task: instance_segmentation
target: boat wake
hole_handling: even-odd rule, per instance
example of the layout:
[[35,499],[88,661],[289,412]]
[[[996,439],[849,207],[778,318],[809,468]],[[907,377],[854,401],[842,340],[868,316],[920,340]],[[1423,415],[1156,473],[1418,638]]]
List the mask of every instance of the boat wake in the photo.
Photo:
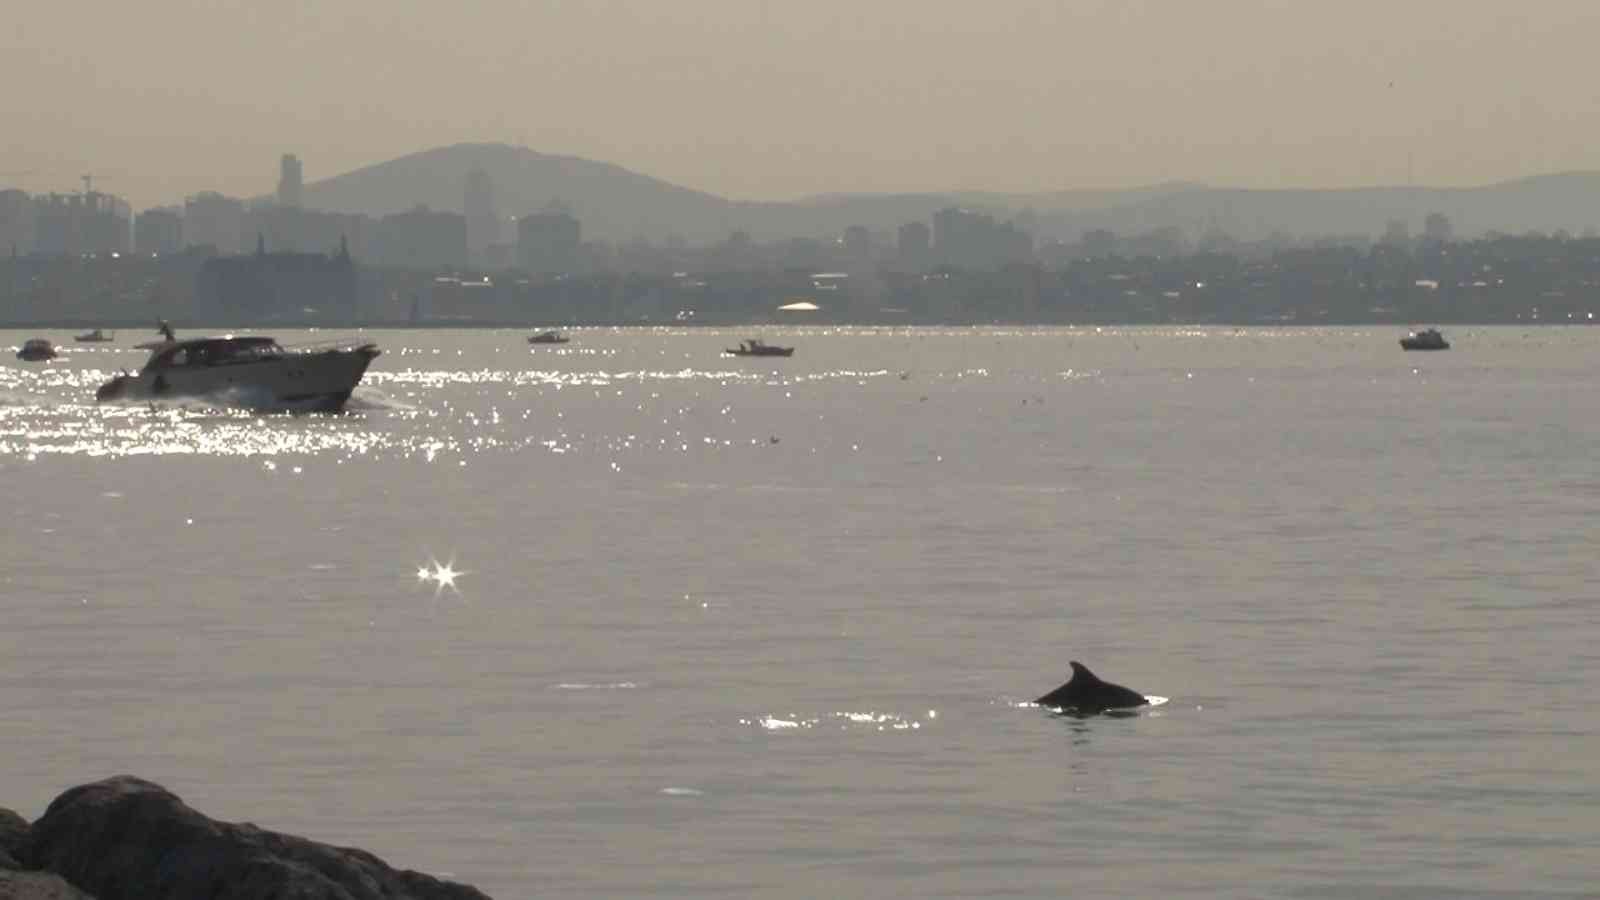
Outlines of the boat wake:
[[360,385],[352,394],[345,406],[346,412],[390,411],[415,412],[421,408],[414,404],[400,399],[376,387]]
[[66,405],[62,400],[46,395],[14,390],[0,390],[0,407],[28,407],[33,408],[56,407]]

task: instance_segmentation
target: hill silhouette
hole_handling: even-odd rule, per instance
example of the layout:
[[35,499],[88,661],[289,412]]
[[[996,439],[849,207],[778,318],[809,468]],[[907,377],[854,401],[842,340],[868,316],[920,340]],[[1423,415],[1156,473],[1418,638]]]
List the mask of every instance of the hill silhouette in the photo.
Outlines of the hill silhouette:
[[739,229],[762,241],[802,237],[831,238],[853,224],[889,231],[909,221],[928,221],[939,210],[954,205],[990,212],[1002,218],[1028,208],[1049,212],[1079,212],[1120,207],[1137,201],[1202,188],[1184,183],[1129,190],[1065,191],[1033,195],[972,192],[820,195],[791,203],[746,203],[674,185],[615,165],[576,157],[543,154],[527,148],[495,143],[464,143],[422,151],[305,185],[304,203],[315,209],[382,216],[422,205],[438,210],[461,211],[465,178],[475,167],[486,171],[494,187],[496,209],[501,215],[520,216],[560,203],[583,222],[585,235],[621,242],[639,237],[659,241],[675,235],[693,243],[715,243]]
[[1071,235],[1090,228],[1104,228],[1124,235],[1173,226],[1194,237],[1214,228],[1243,239],[1262,239],[1277,231],[1294,235],[1381,234],[1390,221],[1405,221],[1416,235],[1428,214],[1438,212],[1449,218],[1460,236],[1473,237],[1492,231],[1511,233],[1564,229],[1576,233],[1600,224],[1600,172],[1576,172],[1529,177],[1481,187],[1453,188],[1400,187],[1306,190],[1254,190],[1215,188],[1176,191],[1118,206],[1070,212],[1050,219],[1046,226]]
[[1576,233],[1600,223],[1600,172],[1579,172],[1530,177],[1481,187],[1457,188],[1394,187],[1268,190],[1221,188],[1182,182],[1122,190],[1059,191],[1031,194],[964,192],[821,195],[790,203],[741,202],[675,185],[612,164],[503,144],[473,143],[433,148],[308,184],[303,191],[307,207],[382,216],[419,205],[460,212],[466,173],[480,167],[491,177],[498,213],[518,217],[559,202],[583,222],[585,235],[619,242],[641,237],[659,242],[673,235],[695,244],[717,243],[738,229],[763,242],[798,237],[833,238],[852,224],[887,232],[908,221],[928,221],[938,209],[960,205],[1006,219],[1026,211],[1029,226],[1041,240],[1077,240],[1086,230],[1103,228],[1125,235],[1176,227],[1192,238],[1215,229],[1249,241],[1278,232],[1294,235],[1380,234],[1391,220],[1406,221],[1415,233],[1430,212],[1449,216],[1460,235],[1566,229]]
[[727,237],[734,205],[716,196],[676,186],[611,164],[574,157],[541,154],[530,149],[502,144],[481,143],[446,146],[418,152],[305,185],[303,202],[311,208],[382,216],[423,205],[439,210],[462,211],[465,176],[476,167],[486,171],[493,185],[496,210],[501,216],[522,216],[560,202],[583,222],[586,234],[620,240],[641,236],[659,239],[675,232],[690,240],[715,240]]

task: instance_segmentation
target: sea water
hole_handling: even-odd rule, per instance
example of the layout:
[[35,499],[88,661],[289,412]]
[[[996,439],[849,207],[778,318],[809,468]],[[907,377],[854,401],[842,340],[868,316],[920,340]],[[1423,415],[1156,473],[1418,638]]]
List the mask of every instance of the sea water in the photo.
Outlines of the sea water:
[[[144,356],[126,344],[72,345],[66,333],[0,332],[0,347],[37,335],[67,343],[54,363],[0,362],[0,746],[0,802],[33,819],[65,787],[122,772],[154,779],[209,815],[370,849],[393,864],[473,883],[495,897],[1592,897],[1600,835],[1600,599],[1595,521],[1600,510],[1600,329],[1450,328],[1447,353],[1402,353],[1394,328],[576,329],[568,345],[531,348],[511,330],[367,331],[383,350],[344,415],[272,415],[215,404],[96,406],[94,387]],[[1066,681],[1071,659],[1167,703],[1130,718],[1066,719],[1027,702]],[[751,335],[798,348],[791,359],[731,359],[719,350]]]

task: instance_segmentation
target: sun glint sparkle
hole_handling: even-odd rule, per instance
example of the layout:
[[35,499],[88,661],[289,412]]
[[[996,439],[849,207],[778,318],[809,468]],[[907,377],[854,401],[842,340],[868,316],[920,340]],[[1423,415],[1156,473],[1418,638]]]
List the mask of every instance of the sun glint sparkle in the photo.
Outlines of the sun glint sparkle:
[[436,599],[445,588],[459,594],[457,579],[469,573],[456,568],[453,556],[449,561],[442,563],[430,557],[428,564],[417,567],[416,578],[419,583],[433,582]]

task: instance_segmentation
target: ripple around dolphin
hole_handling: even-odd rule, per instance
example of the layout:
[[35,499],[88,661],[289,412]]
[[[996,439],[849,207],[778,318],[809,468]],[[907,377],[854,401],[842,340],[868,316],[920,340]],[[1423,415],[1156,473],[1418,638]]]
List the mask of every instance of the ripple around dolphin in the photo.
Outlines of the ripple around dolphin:
[[[1157,695],[1143,695],[1146,701],[1146,706],[1129,708],[1120,712],[1136,714],[1143,711],[1167,705],[1171,702],[1171,698]],[[1037,708],[1054,709],[1053,707],[1030,700],[1006,700],[1006,704],[1014,708]]]

